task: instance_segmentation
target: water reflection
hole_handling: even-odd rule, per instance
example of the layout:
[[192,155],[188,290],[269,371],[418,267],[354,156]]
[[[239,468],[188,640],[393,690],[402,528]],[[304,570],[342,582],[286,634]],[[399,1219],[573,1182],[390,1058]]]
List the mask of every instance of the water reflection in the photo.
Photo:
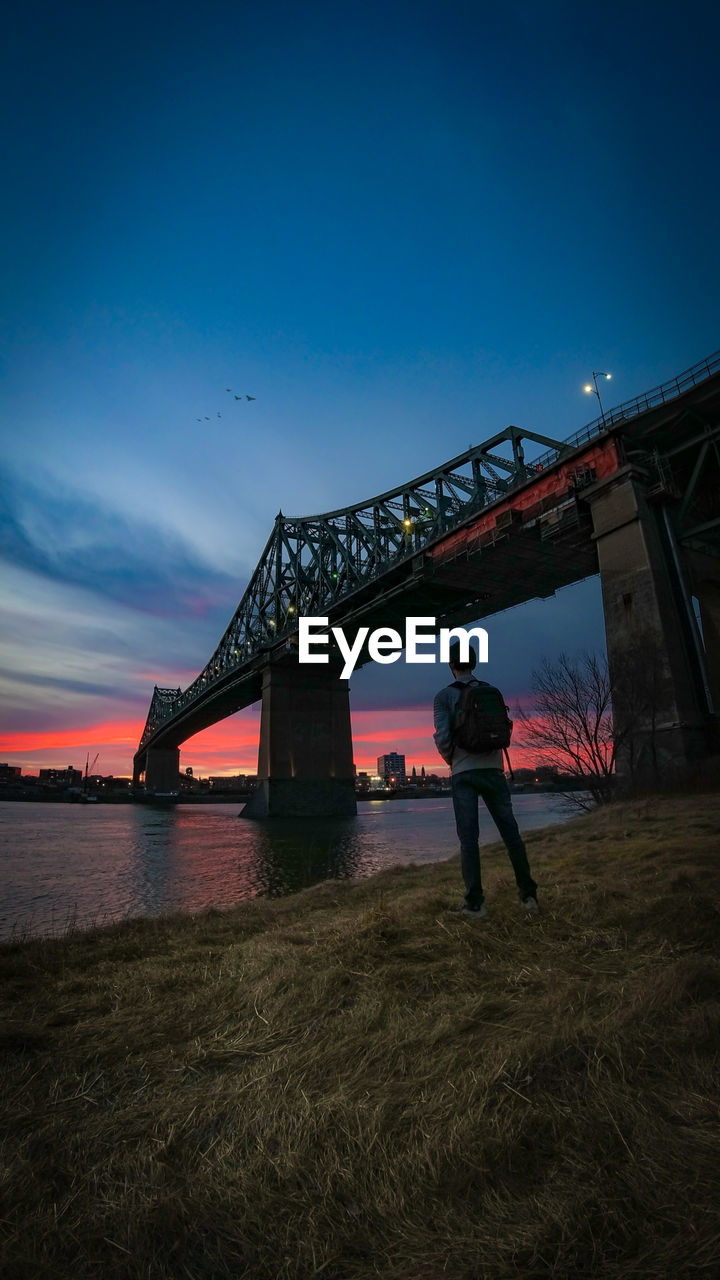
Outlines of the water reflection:
[[131,830],[127,864],[121,873],[121,877],[126,887],[128,900],[140,904],[144,913],[151,915],[162,912],[173,895],[173,884],[176,878],[177,868],[173,845],[172,812],[144,810],[132,806],[130,822]]
[[[360,802],[356,818],[239,821],[240,804],[182,805],[166,810],[130,805],[81,806],[0,802],[0,938],[21,930],[34,934],[63,932],[71,923],[83,928],[127,917],[150,916],[177,911],[196,912],[211,907],[228,907],[261,893],[276,898],[330,878],[359,878],[399,863],[436,861],[456,854],[457,846],[450,800]],[[515,811],[524,831],[571,817],[556,797],[547,795],[515,796]],[[497,840],[497,834],[488,815],[481,812],[481,840]]]
[[285,895],[330,878],[351,878],[359,873],[363,856],[357,837],[357,820],[353,818],[305,820],[291,824],[286,820],[266,820],[258,826],[255,836],[255,866],[258,882],[267,896],[274,897]]

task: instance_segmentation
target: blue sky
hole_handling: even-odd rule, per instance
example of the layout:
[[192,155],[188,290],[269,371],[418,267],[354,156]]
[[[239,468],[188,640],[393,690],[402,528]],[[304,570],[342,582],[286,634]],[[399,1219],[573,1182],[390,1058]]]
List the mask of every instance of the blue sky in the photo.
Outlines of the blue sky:
[[[402,483],[513,423],[563,437],[595,417],[595,402],[581,391],[593,368],[613,371],[606,407],[656,385],[718,349],[717,51],[720,19],[716,5],[516,3],[210,3],[24,6],[9,19],[2,79],[7,122],[2,270],[3,576],[7,621],[2,655],[4,722],[0,754],[29,771],[100,749],[105,772],[127,773],[154,683],[187,683],[205,665],[242,594],[279,508],[292,515],[334,509]],[[599,586],[593,581],[489,621],[491,672],[511,697],[525,696],[540,657],[603,642]],[[360,671],[352,682],[353,721],[384,733],[419,716],[438,681],[435,668]],[[182,761],[216,772],[255,767],[253,711],[187,747]],[[417,763],[434,764],[430,745]]]

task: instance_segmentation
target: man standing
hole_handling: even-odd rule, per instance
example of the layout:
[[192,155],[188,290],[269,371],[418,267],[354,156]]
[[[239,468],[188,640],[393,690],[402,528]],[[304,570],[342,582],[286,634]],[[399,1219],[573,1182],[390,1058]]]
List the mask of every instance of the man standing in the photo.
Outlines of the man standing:
[[461,868],[466,891],[464,903],[457,909],[459,914],[475,919],[487,919],[488,913],[484,900],[480,869],[478,801],[482,798],[506,846],[513,868],[522,905],[528,913],[538,914],[537,887],[531,875],[526,850],[513,813],[510,791],[504,775],[501,749],[479,754],[468,751],[453,741],[454,726],[462,698],[462,686],[476,680],[472,673],[477,661],[476,653],[470,645],[468,663],[460,662],[460,642],[454,641],[450,647],[450,667],[454,682],[439,691],[434,700],[434,741],[441,756],[451,766],[453,804],[461,852]]

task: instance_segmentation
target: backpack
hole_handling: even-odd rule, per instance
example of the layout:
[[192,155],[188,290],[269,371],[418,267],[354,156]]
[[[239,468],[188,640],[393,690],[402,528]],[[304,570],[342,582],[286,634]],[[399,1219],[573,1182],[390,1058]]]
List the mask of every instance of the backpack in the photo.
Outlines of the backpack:
[[461,698],[453,726],[453,743],[468,752],[479,754],[509,747],[513,725],[501,692],[487,682],[474,680],[469,683],[457,681],[450,686],[461,689]]

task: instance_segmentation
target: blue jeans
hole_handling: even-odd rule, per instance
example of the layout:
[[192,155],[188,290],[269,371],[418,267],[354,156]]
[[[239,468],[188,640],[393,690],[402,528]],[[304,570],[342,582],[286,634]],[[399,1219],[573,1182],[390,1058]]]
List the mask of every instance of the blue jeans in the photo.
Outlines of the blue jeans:
[[506,846],[514,872],[521,900],[536,896],[537,886],[531,875],[526,850],[513,813],[510,791],[503,772],[497,769],[471,769],[452,776],[452,797],[461,852],[461,868],[466,890],[465,903],[472,908],[480,907],[484,899],[480,869],[478,801],[482,798]]

